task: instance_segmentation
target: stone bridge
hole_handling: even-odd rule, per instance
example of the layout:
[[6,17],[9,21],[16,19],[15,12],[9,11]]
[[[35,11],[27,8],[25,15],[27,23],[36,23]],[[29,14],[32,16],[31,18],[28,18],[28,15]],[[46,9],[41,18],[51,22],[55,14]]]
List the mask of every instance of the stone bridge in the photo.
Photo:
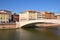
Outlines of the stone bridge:
[[16,22],[16,26],[18,27],[22,27],[26,25],[39,22],[50,23],[54,23],[60,25],[60,19],[43,19],[39,20],[34,20],[22,21],[23,22],[19,21],[21,22]]

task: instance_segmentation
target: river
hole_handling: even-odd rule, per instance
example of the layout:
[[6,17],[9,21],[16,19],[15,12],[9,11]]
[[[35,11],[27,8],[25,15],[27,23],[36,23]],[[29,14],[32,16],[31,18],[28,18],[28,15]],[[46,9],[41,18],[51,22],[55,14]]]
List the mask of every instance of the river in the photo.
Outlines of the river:
[[20,28],[20,29],[7,30],[0,30],[0,40],[60,40],[60,28],[54,29],[41,28],[23,28],[25,29]]

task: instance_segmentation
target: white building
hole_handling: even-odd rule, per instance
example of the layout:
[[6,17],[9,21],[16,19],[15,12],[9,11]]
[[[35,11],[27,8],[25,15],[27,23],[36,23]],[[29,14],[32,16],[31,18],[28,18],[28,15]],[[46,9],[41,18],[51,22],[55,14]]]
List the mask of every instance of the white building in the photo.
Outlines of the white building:
[[11,19],[11,12],[7,10],[0,10],[0,23],[8,23]]
[[24,21],[31,20],[42,19],[42,16],[40,12],[37,12],[32,10],[28,10],[28,11],[21,12],[19,15],[19,21]]
[[56,15],[57,19],[60,19],[60,13],[57,13]]

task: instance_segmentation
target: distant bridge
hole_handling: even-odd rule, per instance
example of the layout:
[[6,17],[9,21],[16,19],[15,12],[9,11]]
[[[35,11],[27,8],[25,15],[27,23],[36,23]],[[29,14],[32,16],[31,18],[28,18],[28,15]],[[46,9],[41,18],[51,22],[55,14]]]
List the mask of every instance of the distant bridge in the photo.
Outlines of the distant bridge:
[[22,27],[29,24],[40,22],[48,23],[52,23],[59,24],[60,26],[60,19],[42,19],[40,20],[34,20],[22,21],[23,22],[19,21],[21,22],[16,22],[16,26],[18,27]]

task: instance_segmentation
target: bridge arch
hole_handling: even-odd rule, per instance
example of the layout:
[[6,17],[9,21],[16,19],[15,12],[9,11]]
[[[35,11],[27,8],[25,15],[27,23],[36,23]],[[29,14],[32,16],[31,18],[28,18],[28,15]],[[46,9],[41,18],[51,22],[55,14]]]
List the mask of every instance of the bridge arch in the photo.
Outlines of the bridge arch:
[[28,22],[24,22],[22,26],[21,24],[21,27],[34,27],[32,26],[36,27],[36,24],[42,24],[47,23],[56,24],[54,22],[46,21],[26,21]]
[[41,22],[46,23],[52,23],[60,25],[60,20],[52,19],[44,19],[40,20],[31,20],[18,22],[16,23],[16,27],[22,27],[30,24],[41,23]]
[[[23,27],[28,28],[33,28],[38,27],[37,24],[54,24],[56,23],[52,23],[44,22],[33,22],[35,23],[31,23],[23,25],[22,28],[25,28]],[[40,25],[40,27],[41,27],[41,26]]]

